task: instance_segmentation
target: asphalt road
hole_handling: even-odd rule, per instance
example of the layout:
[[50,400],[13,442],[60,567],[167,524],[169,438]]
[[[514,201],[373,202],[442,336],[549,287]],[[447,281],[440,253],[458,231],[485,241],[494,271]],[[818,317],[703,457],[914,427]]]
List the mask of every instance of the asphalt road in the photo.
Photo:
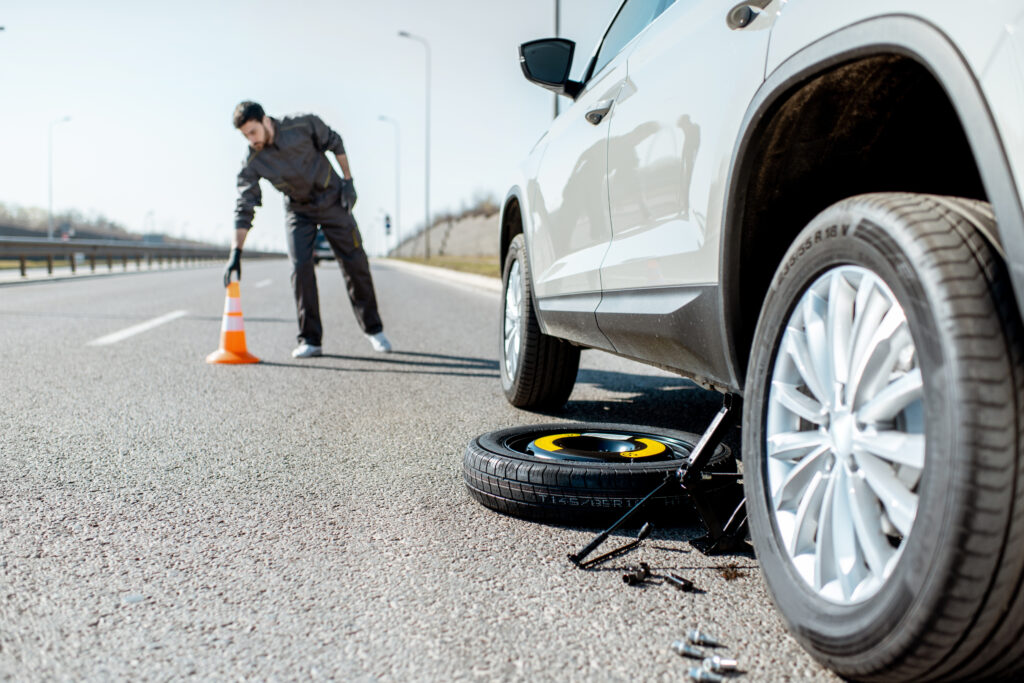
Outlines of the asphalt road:
[[[491,512],[468,497],[460,478],[464,446],[476,434],[511,425],[568,420],[627,422],[699,430],[717,409],[717,398],[674,376],[595,352],[585,352],[576,390],[563,414],[541,415],[512,409],[501,394],[496,356],[498,294],[434,279],[384,263],[374,267],[381,312],[396,353],[376,355],[357,329],[334,264],[319,267],[326,356],[301,362],[290,358],[296,329],[286,261],[245,263],[241,295],[249,349],[265,361],[256,366],[209,366],[203,358],[217,347],[224,297],[219,266],[0,287],[0,678],[16,680],[205,679],[629,681],[683,680],[688,665],[668,645],[697,625],[729,645],[719,653],[738,657],[749,681],[835,680],[787,635],[769,600],[752,555],[705,558],[684,542],[701,531],[694,527],[657,530],[641,550],[598,571],[580,572],[565,559],[594,532],[527,522]],[[624,586],[620,569],[641,560],[689,576],[704,593],[686,594],[662,585]],[[165,323],[101,346],[89,343],[157,318]],[[720,567],[732,563],[741,575],[730,581]]]

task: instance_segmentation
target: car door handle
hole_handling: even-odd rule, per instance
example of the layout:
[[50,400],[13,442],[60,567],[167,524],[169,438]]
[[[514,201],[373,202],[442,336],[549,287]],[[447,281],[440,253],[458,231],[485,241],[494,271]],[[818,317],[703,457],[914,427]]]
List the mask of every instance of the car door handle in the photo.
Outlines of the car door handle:
[[726,21],[729,28],[735,30],[744,28],[754,21],[761,12],[770,4],[770,0],[747,0],[732,8],[727,15]]
[[587,111],[585,117],[588,122],[594,125],[598,125],[608,113],[612,107],[613,101],[609,99],[599,102],[596,107]]

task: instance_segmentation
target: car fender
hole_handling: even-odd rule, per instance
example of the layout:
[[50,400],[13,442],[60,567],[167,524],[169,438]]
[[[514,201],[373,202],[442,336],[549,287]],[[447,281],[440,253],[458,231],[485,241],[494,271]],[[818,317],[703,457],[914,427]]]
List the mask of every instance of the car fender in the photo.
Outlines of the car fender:
[[893,15],[869,19],[836,31],[814,42],[783,60],[772,70],[748,107],[730,165],[723,217],[720,259],[722,310],[722,338],[726,340],[731,374],[742,387],[745,363],[740,357],[740,341],[736,335],[740,296],[738,289],[739,245],[742,236],[745,194],[752,175],[757,142],[781,104],[802,85],[821,73],[844,62],[881,53],[897,53],[914,59],[930,71],[947,94],[965,132],[998,223],[998,234],[989,236],[1007,254],[1017,301],[1024,301],[1024,212],[1000,133],[976,75],[951,39],[932,24],[907,15]]

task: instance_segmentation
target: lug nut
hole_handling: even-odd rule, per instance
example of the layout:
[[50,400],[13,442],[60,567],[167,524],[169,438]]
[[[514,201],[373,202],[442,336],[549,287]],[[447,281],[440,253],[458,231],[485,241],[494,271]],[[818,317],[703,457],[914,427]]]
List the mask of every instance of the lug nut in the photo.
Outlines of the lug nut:
[[676,640],[671,645],[672,650],[681,656],[696,659],[705,659],[705,653],[701,650],[682,640]]
[[638,567],[631,567],[622,577],[623,581],[628,585],[638,585],[651,576],[649,564],[641,562]]
[[665,577],[666,582],[684,592],[692,592],[695,588],[694,583],[688,579],[679,575],[673,573],[669,573]]
[[709,671],[718,673],[729,672],[737,670],[738,666],[737,660],[724,658],[716,655],[712,657],[704,659],[702,663],[704,669]]
[[694,681],[710,683],[722,683],[727,680],[725,677],[719,674],[711,672],[701,668],[689,668],[688,673],[689,677]]
[[716,639],[709,635],[701,632],[697,629],[692,629],[687,632],[687,638],[691,643],[711,647],[719,647],[722,645]]

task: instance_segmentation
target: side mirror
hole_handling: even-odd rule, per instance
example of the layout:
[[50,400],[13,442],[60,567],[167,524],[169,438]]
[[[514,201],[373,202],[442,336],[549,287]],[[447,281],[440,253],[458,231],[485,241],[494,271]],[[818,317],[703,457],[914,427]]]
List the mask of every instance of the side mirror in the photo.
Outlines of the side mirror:
[[557,38],[531,41],[520,45],[520,65],[527,80],[560,94],[575,98],[582,88],[581,84],[568,79],[575,47],[574,41]]

